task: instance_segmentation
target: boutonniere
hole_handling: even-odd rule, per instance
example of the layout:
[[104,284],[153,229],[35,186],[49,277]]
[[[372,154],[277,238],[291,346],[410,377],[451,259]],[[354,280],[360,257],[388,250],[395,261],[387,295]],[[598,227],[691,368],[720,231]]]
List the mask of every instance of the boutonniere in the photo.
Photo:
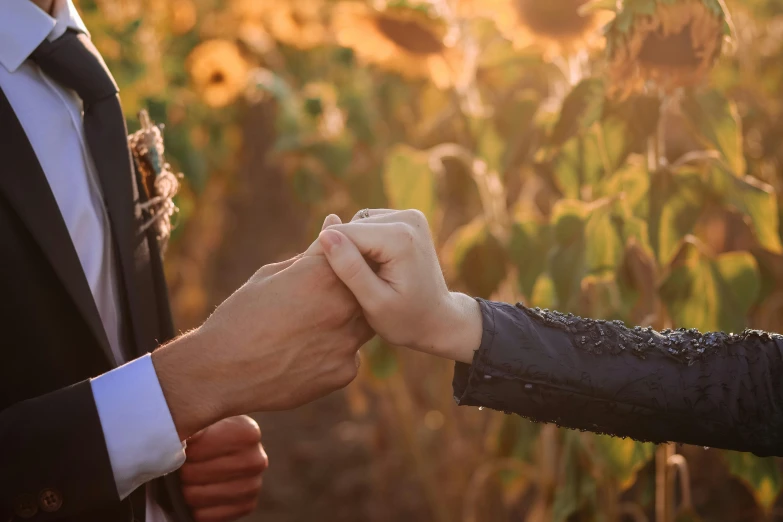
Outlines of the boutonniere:
[[141,185],[138,206],[144,219],[139,231],[143,233],[150,229],[154,231],[160,246],[161,254],[165,252],[172,229],[172,216],[179,210],[172,200],[179,190],[181,174],[175,174],[165,159],[165,152],[161,125],[153,124],[146,110],[141,110],[139,114],[141,129],[129,136],[129,143]]

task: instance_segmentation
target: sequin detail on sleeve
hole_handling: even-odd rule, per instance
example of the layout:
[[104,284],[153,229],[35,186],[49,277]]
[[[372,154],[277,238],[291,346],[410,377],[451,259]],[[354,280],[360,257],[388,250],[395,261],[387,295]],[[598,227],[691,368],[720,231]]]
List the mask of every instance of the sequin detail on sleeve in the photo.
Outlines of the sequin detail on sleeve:
[[624,322],[618,320],[586,319],[572,314],[568,314],[537,308],[528,308],[519,303],[515,305],[540,325],[556,328],[569,334],[575,347],[583,349],[593,354],[600,355],[605,353],[618,354],[625,351],[643,359],[652,351],[669,354],[685,364],[690,365],[697,361],[717,352],[722,348],[728,348],[733,345],[756,341],[766,342],[783,341],[783,335],[758,330],[748,329],[739,334],[718,332],[701,333],[696,329],[681,328],[674,330],[666,329],[658,332],[649,327],[644,328],[637,326],[631,329],[625,326]]

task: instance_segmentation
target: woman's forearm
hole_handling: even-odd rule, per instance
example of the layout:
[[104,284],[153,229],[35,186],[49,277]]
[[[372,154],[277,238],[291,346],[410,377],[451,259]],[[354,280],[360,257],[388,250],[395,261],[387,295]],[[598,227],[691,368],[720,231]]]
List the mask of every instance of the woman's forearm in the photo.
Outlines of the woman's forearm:
[[673,441],[756,453],[760,455],[783,455],[783,336],[756,331],[746,331],[739,335],[682,330],[657,332],[649,328],[626,328],[621,322],[582,319],[575,316],[480,300],[483,328],[481,344],[470,365],[457,363],[454,381],[455,398],[459,404],[476,405],[517,413],[537,421],[552,422],[568,427],[657,442]]

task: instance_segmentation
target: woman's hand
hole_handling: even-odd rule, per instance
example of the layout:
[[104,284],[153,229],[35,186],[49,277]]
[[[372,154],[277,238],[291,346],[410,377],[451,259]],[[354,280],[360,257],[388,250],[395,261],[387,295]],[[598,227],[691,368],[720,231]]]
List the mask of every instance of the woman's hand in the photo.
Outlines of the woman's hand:
[[[473,352],[481,345],[482,321],[478,303],[467,295],[449,292],[440,267],[425,216],[417,210],[394,211],[390,210],[373,210],[365,219],[355,219],[350,223],[327,226],[305,255],[325,255],[335,273],[355,295],[370,326],[390,344],[403,346],[455,360],[471,363]],[[339,222],[335,217],[326,219],[330,223]],[[371,268],[368,260],[377,266]]]

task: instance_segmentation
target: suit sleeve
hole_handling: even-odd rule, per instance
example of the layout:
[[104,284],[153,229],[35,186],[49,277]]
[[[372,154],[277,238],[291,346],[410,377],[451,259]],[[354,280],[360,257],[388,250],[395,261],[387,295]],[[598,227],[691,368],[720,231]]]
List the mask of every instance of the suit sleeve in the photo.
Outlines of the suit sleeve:
[[108,453],[105,444],[100,420],[89,380],[16,404],[0,412],[0,520],[43,522],[71,516],[83,511],[119,501]]
[[741,334],[701,333],[694,329],[656,332],[650,328],[626,328],[622,322],[584,319],[549,311],[479,300],[483,316],[483,339],[471,365],[457,362],[453,383],[455,399],[461,405],[483,406],[521,415],[535,421],[555,423],[572,428],[660,443],[669,441],[755,453],[761,456],[783,456],[783,336],[749,329]]
[[95,379],[17,404],[0,413],[0,442],[2,521],[10,519],[45,522],[117,502],[145,483],[179,468],[185,460],[184,445],[179,439],[149,354],[106,373]]

